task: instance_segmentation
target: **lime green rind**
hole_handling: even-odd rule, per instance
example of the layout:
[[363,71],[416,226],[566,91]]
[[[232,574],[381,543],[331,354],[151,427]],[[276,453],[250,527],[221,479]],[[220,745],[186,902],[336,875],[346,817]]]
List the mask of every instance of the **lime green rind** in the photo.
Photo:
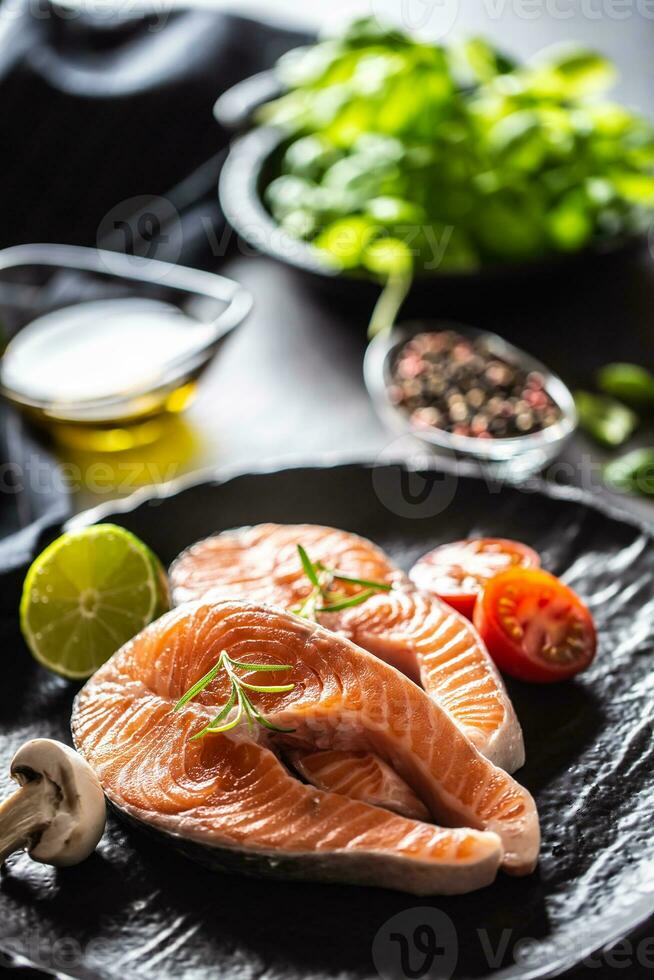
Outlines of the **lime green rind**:
[[118,649],[148,624],[170,608],[170,597],[167,577],[159,559],[132,533],[116,525],[104,524],[66,533],[49,545],[33,562],[26,576],[19,611],[21,631],[33,656],[42,666],[68,679],[82,679],[88,677]]

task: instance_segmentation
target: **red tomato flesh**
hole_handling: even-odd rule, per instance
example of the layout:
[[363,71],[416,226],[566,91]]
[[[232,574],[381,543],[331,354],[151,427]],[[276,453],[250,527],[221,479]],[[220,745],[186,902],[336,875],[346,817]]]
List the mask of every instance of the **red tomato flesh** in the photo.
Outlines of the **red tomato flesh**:
[[534,550],[519,542],[500,538],[481,538],[457,541],[437,547],[422,557],[411,570],[410,577],[418,588],[442,599],[468,618],[472,619],[475,602],[485,583],[493,576],[513,567],[540,567],[540,558]]
[[475,607],[474,623],[498,667],[509,675],[525,681],[548,683],[566,679],[585,669],[593,659],[596,649],[596,631],[591,613],[574,591],[551,574],[540,569],[515,568],[499,574],[488,581]]

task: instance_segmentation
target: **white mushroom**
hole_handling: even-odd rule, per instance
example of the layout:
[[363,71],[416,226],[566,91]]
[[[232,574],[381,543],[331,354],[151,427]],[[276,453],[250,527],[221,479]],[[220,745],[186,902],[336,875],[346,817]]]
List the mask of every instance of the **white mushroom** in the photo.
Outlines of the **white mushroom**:
[[82,861],[93,852],[103,833],[106,819],[106,810],[104,796],[97,777],[86,761],[72,749],[60,742],[41,738],[28,741],[17,751],[11,763],[10,774],[21,787],[0,806],[0,865],[15,851],[25,849],[35,861],[56,866],[73,865]]

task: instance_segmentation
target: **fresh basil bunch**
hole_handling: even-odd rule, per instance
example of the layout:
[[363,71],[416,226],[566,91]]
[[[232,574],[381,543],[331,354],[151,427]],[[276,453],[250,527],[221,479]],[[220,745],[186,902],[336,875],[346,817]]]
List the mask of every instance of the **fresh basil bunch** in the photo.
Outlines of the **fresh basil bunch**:
[[274,217],[290,235],[315,243],[333,263],[346,270],[375,272],[369,249],[378,237],[401,239],[410,249],[415,269],[424,273],[477,268],[485,264],[527,260],[557,252],[573,252],[598,241],[643,230],[654,208],[654,130],[648,122],[602,95],[616,77],[612,64],[600,55],[575,47],[557,47],[520,66],[478,38],[453,48],[419,41],[369,20],[356,21],[342,36],[288,53],[277,65],[286,93],[260,110],[259,121],[285,126],[290,136],[278,175],[265,190],[265,199]]

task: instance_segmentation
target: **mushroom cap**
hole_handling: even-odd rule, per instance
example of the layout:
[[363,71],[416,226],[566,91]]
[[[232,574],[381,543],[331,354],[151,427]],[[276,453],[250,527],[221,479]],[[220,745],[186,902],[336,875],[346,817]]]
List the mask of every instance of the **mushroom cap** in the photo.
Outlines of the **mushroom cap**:
[[44,810],[45,826],[28,849],[30,856],[37,861],[58,866],[73,865],[83,860],[94,851],[103,833],[106,821],[106,806],[103,792],[95,772],[79,754],[65,744],[51,739],[39,738],[26,742],[16,753],[11,761],[10,774],[21,786],[40,780],[49,799],[48,805]]

